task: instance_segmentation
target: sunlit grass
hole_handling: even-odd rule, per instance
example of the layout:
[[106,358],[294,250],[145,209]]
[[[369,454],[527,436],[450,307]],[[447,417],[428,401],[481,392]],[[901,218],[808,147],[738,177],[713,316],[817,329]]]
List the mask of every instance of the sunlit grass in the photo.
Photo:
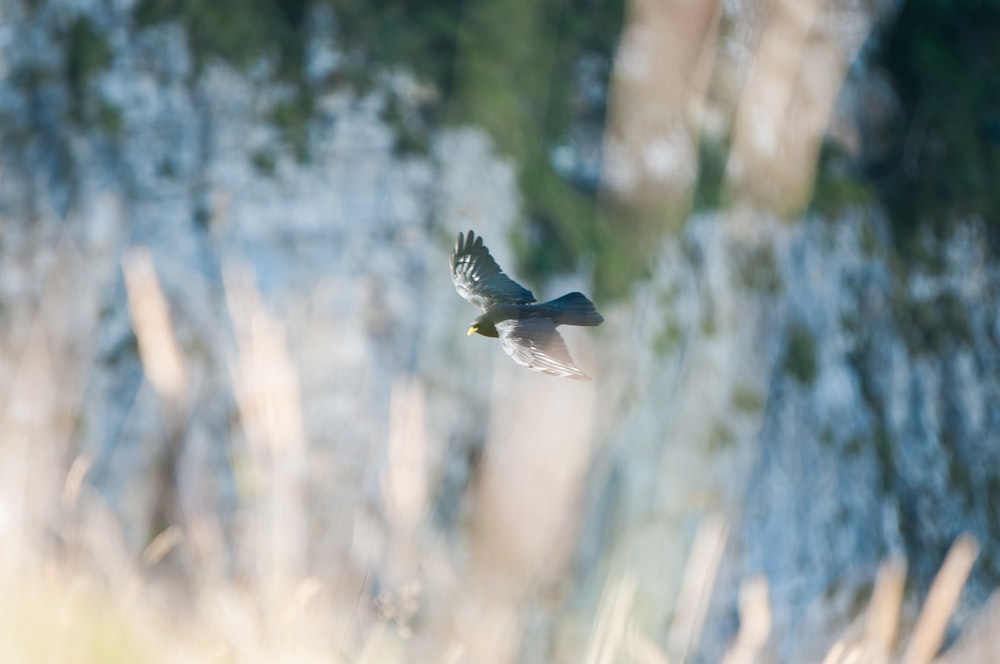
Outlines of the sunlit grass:
[[[428,522],[429,469],[427,465],[425,393],[418,379],[398,380],[392,392],[390,438],[377,483],[381,518],[354,519],[356,545],[382,538],[363,578],[345,577],[334,585],[311,573],[308,557],[307,447],[301,417],[298,381],[279,322],[266,310],[247,271],[229,270],[224,284],[236,334],[230,372],[248,445],[245,473],[252,477],[240,495],[236,552],[223,543],[215,516],[181,509],[138,555],[128,551],[117,518],[88,483],[89,460],[76,455],[63,472],[43,454],[26,455],[16,445],[4,447],[4,469],[37,478],[47,475],[54,494],[8,491],[0,516],[5,529],[17,524],[24,538],[10,538],[0,558],[0,591],[7,600],[0,611],[0,660],[7,662],[302,662],[521,661],[527,621],[537,607],[530,598],[565,583],[572,529],[555,526],[575,523],[591,425],[584,417],[575,428],[546,429],[545,410],[556,402],[532,392],[504,407],[516,409],[520,418],[499,411],[490,438],[503,444],[488,448],[465,543],[444,540]],[[634,615],[638,580],[629,569],[609,573],[603,595],[592,616],[558,610],[558,592],[548,591],[557,630],[586,635],[581,641],[556,649],[553,662],[661,664],[694,658],[729,530],[721,516],[706,520],[695,535],[668,624],[661,634],[644,633]],[[869,605],[844,635],[821,635],[831,644],[824,663],[929,662],[936,655],[978,549],[973,539],[964,536],[955,542],[910,633],[899,633],[906,565],[895,559],[880,571]],[[169,308],[148,255],[140,251],[127,256],[124,267],[140,354],[150,381],[177,417],[187,374],[170,323]],[[727,664],[764,661],[773,635],[767,578],[747,579],[740,588],[740,628],[724,659]],[[978,637],[958,642],[963,652],[996,636],[980,629]],[[528,429],[550,442],[545,446],[524,435]],[[548,478],[544,483],[523,482],[526,473]],[[350,569],[352,562],[332,560],[324,565]],[[495,398],[511,389],[500,377]],[[55,508],[48,522],[30,518]],[[9,440],[13,421],[8,416],[3,434]],[[558,462],[561,476],[543,472]],[[572,399],[588,399],[586,388]],[[224,563],[235,554],[237,565]]]

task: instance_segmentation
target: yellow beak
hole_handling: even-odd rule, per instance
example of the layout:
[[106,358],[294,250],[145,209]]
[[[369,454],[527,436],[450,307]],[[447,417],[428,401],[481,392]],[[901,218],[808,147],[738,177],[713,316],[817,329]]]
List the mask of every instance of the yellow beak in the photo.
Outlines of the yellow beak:
[[467,336],[471,336],[478,329],[476,325],[471,325],[467,332]]

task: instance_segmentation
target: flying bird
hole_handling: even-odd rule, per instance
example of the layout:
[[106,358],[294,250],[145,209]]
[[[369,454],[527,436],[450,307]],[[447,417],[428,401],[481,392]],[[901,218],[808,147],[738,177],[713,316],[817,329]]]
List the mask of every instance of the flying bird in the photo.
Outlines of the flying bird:
[[550,301],[538,303],[532,292],[515,282],[502,271],[479,237],[471,230],[466,234],[460,234],[450,256],[452,279],[458,293],[484,312],[472,322],[467,334],[478,334],[499,339],[502,347],[518,364],[551,375],[582,379],[590,379],[574,363],[561,336],[556,328],[560,325],[595,326],[604,322],[593,303],[582,293],[572,292]]

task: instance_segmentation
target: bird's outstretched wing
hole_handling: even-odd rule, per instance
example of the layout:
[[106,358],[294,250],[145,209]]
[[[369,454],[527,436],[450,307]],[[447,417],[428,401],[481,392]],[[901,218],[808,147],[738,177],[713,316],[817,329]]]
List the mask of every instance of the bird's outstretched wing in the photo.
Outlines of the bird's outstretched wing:
[[467,235],[459,234],[456,244],[451,253],[451,270],[453,283],[461,296],[484,311],[490,307],[500,304],[524,304],[534,302],[535,298],[531,291],[521,286],[504,274],[483,243],[482,238],[477,236],[470,230]]
[[533,370],[540,371],[550,375],[589,380],[588,376],[575,366],[563,339],[556,329],[554,322],[548,318],[526,318],[521,320],[507,319],[496,324],[502,347],[516,362]]

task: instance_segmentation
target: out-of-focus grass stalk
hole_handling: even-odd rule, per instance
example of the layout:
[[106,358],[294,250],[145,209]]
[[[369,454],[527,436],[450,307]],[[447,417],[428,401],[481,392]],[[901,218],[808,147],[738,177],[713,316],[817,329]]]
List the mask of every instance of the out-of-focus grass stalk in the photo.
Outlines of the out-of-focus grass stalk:
[[[47,557],[23,541],[13,540],[18,557],[0,556],[0,593],[17,599],[12,609],[0,609],[0,662],[102,662],[222,660],[307,662],[311,661],[402,662],[430,652],[441,661],[516,661],[533,595],[565,578],[583,472],[590,457],[590,421],[571,414],[594,396],[587,386],[569,386],[578,391],[543,393],[497,384],[493,430],[469,535],[473,561],[469,566],[424,542],[431,479],[428,474],[425,395],[421,382],[402,378],[393,385],[389,433],[379,486],[390,543],[388,555],[375,560],[380,581],[397,583],[395,614],[379,615],[364,598],[337,596],[310,575],[307,563],[307,448],[298,380],[281,327],[265,308],[248,271],[227,270],[226,292],[237,343],[230,370],[247,444],[237,518],[242,527],[234,550],[246,563],[235,578],[208,578],[193,571],[195,601],[180,602],[196,612],[193,619],[177,622],[169,613],[177,608],[126,551],[112,510],[86,499],[89,458],[75,455],[60,487],[54,457],[60,448],[44,435],[58,426],[50,389],[57,372],[49,325],[40,318],[19,366],[15,388],[0,426],[5,442],[2,473],[13,482],[0,488],[0,532],[36,536],[50,522],[35,516],[52,508],[86,520],[64,524],[63,536],[81,556]],[[664,664],[689,659],[697,646],[728,531],[722,517],[710,517],[698,529],[679,588],[673,620],[663,633],[667,652],[633,625],[631,615],[639,581],[628,572],[608,581],[585,651],[562,661],[610,664],[628,657],[641,664]],[[169,309],[148,253],[137,249],[122,261],[142,364],[150,383],[173,417],[172,441],[180,446],[191,396],[184,360],[169,320]],[[838,640],[825,659],[830,664],[885,664],[892,654],[904,583],[905,564],[893,560],[881,569],[859,641]],[[976,542],[968,535],[956,541],[930,591],[901,662],[926,664],[940,647],[944,631],[977,554]],[[751,578],[741,587],[740,630],[725,664],[757,661],[771,631],[767,581]],[[192,535],[195,517],[163,527],[144,550],[143,563],[153,566]],[[443,604],[417,616],[427,570],[436,566],[460,578],[432,587],[434,601]],[[344,607],[354,630],[349,648],[342,642]],[[995,631],[985,630],[979,640],[995,640]],[[563,599],[554,590],[549,598],[557,608]],[[56,487],[49,495],[37,487]]]
[[752,664],[756,662],[769,637],[771,628],[771,614],[769,598],[769,584],[764,576],[754,576],[741,583],[739,607],[740,625],[735,641],[723,659],[723,664]]
[[872,664],[883,664],[888,661],[894,646],[902,601],[907,567],[904,560],[897,558],[885,562],[880,568],[869,607],[866,625],[866,646]]
[[305,575],[306,529],[306,440],[297,372],[290,357],[281,326],[266,309],[255,286],[252,273],[246,269],[231,267],[224,274],[226,296],[236,338],[237,354],[230,360],[230,372],[247,444],[246,464],[242,468],[240,499],[244,510],[242,517],[248,537],[238,545],[249,560],[249,576],[262,596],[262,608],[278,605],[292,593],[295,585]]
[[390,441],[382,481],[382,492],[388,521],[395,535],[401,538],[411,538],[421,523],[427,507],[427,490],[424,394],[421,382],[414,380],[399,378],[393,383],[391,398],[390,427]]
[[658,645],[639,631],[634,625],[630,625],[626,633],[624,649],[625,653],[633,659],[638,664],[670,664],[670,661],[666,654],[662,652]]
[[629,574],[608,583],[600,604],[585,659],[588,664],[610,664],[624,651],[637,662],[661,663],[676,660],[683,662],[697,646],[728,532],[728,527],[722,516],[714,515],[704,521],[696,533],[679,588],[673,617],[667,632],[668,655],[630,624],[630,616],[637,586],[636,581]]
[[146,249],[134,248],[123,256],[122,267],[132,323],[145,376],[160,400],[165,426],[166,443],[158,465],[154,491],[154,506],[148,535],[149,545],[145,558],[147,563],[157,564],[184,539],[178,531],[186,522],[179,486],[179,469],[184,446],[189,404],[187,370],[170,321],[169,307],[157,277],[152,257]]
[[[906,565],[902,559],[890,559],[881,566],[861,634],[852,634],[853,629],[834,643],[823,660],[824,664],[884,664],[890,661],[898,661],[902,664],[924,664],[930,662],[941,646],[946,628],[978,553],[978,545],[972,536],[964,535],[957,539],[951,548],[934,581],[914,626],[906,649],[898,660],[892,660],[905,583]],[[982,643],[992,642],[997,636],[993,633],[982,633],[974,637],[972,642],[961,643],[971,653],[988,652],[989,648],[983,648]],[[957,660],[977,664],[988,664],[993,658],[976,655]]]
[[698,528],[683,572],[675,606],[675,610],[668,635],[669,652],[683,662],[698,643],[718,569],[728,535],[728,527],[722,516],[714,515],[705,519]]
[[423,566],[433,554],[422,545],[422,526],[427,509],[428,491],[424,390],[420,380],[398,377],[393,383],[391,391],[389,440],[382,463],[380,482],[383,512],[387,528],[387,548],[379,569],[384,592],[378,600],[383,617],[394,622],[398,633],[408,638],[412,635],[412,618],[420,609],[424,590],[422,580]]
[[601,599],[584,661],[587,664],[612,664],[616,659],[625,639],[629,618],[636,592],[636,581],[627,574],[608,583]]
[[822,664],[886,664],[892,655],[899,620],[907,566],[902,558],[894,558],[883,563],[879,570],[873,592],[865,618],[859,629],[848,629],[847,634],[836,641],[826,654]]
[[[132,325],[139,348],[139,357],[146,377],[160,401],[160,409],[163,414],[166,443],[157,471],[154,505],[149,534],[149,543],[143,555],[143,562],[155,566],[185,542],[184,532],[189,522],[181,497],[180,480],[180,466],[184,448],[190,403],[187,369],[170,320],[170,308],[157,278],[152,256],[143,248],[133,248],[121,260]],[[186,554],[197,553],[189,549]]]
[[[125,555],[117,522],[101,501],[84,501],[91,461],[72,446],[89,363],[93,360],[97,323],[91,316],[101,282],[96,276],[111,264],[77,250],[78,238],[64,231],[50,252],[37,307],[28,315],[30,323],[25,336],[3,334],[3,353],[14,351],[16,370],[7,387],[5,408],[0,415],[0,538],[6,543],[0,550],[0,595],[6,598],[0,607],[0,662],[22,663],[71,662],[83,664],[151,661],[144,630],[138,626],[150,613],[135,609],[138,592],[135,570]],[[88,502],[84,517],[80,502]]]
[[924,664],[932,659],[941,646],[949,619],[956,607],[961,593],[978,553],[979,548],[975,539],[969,535],[963,535],[953,544],[932,585],[914,628],[913,634],[901,660],[902,664]]
[[135,248],[124,254],[122,265],[131,318],[145,375],[160,397],[170,402],[178,402],[187,397],[187,382],[185,366],[170,321],[169,308],[157,278],[152,258],[147,249]]

